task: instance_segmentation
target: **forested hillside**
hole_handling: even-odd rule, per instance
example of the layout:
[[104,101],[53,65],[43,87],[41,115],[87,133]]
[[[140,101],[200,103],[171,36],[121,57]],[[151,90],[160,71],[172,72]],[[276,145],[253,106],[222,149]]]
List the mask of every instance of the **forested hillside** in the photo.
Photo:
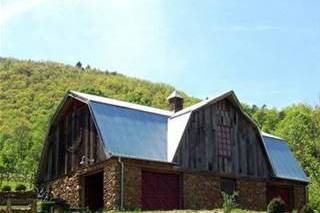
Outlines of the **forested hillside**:
[[[125,76],[117,73],[93,69],[89,67],[83,68],[80,63],[75,67],[58,63],[26,61],[4,58],[0,58],[0,169],[1,179],[6,178],[6,176],[20,174],[27,180],[31,180],[35,172],[40,154],[43,140],[47,129],[48,120],[67,91],[74,90],[101,95],[109,97],[161,108],[167,108],[166,98],[174,88],[168,84],[155,83]],[[320,208],[320,107],[301,103],[289,106],[283,109],[269,108],[265,106],[260,107],[243,104],[245,110],[260,126],[264,131],[278,135],[288,140],[294,152],[311,179],[309,191],[309,198],[313,207]],[[183,94],[185,98],[185,105],[187,106],[199,100]]]
[[[79,62],[75,67],[58,63],[25,61],[5,58],[2,58],[0,65],[0,169],[6,174],[19,173],[24,175],[31,179],[36,170],[49,119],[68,90],[73,90],[100,95],[136,103],[162,108],[167,108],[167,102],[166,97],[171,93],[174,88],[169,85],[159,83],[155,83],[125,76],[117,73],[92,69],[89,67],[83,69]],[[186,105],[194,104],[198,99],[189,97],[184,94]]]

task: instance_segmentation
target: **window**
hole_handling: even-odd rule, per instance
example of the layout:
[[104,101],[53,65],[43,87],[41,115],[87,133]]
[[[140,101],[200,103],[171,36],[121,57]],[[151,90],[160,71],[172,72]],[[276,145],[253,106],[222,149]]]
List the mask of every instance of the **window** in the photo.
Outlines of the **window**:
[[221,181],[221,190],[226,193],[230,195],[232,195],[236,190],[236,181],[233,179],[226,178],[222,178]]
[[218,150],[219,156],[226,158],[230,158],[231,156],[232,147],[231,144],[231,127],[222,125],[219,125],[217,128],[217,138]]
[[236,190],[236,181],[232,179],[224,178],[223,178],[221,182],[221,190],[228,194],[233,194]]

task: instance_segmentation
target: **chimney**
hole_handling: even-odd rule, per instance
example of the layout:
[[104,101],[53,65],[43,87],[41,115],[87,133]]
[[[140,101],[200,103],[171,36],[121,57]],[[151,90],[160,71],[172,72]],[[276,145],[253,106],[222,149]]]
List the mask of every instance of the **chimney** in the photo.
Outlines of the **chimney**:
[[175,90],[176,91],[173,91],[167,99],[169,103],[170,110],[175,112],[179,111],[183,109],[183,98],[181,94],[179,94],[179,92]]

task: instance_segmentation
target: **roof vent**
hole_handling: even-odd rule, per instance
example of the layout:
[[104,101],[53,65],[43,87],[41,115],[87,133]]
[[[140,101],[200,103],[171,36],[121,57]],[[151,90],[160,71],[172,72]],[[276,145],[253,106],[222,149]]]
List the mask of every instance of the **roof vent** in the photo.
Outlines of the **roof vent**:
[[167,99],[169,103],[170,110],[175,112],[179,111],[183,109],[183,98],[181,94],[177,91],[175,91],[177,90],[173,91]]

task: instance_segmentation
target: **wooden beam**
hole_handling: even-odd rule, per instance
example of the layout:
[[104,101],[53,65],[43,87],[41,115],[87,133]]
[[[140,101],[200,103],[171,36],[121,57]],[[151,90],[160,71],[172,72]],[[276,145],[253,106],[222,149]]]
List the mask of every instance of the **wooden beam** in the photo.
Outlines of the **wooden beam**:
[[84,127],[83,129],[84,133],[83,131],[84,142],[83,140],[84,144],[84,156],[86,157],[85,161],[85,165],[87,168],[88,164],[88,159],[89,155],[88,148],[88,141],[90,140],[89,137],[89,132],[88,115],[88,111],[86,108],[84,111]]
[[[94,159],[94,145],[95,141],[94,143],[95,138],[94,135],[95,133],[94,128],[94,124],[92,119],[90,115],[90,137],[89,144],[90,150],[89,148],[90,155],[89,153],[90,158],[91,159],[89,160]],[[90,161],[89,164],[92,164]]]
[[64,173],[67,174],[68,172],[68,153],[67,148],[69,144],[68,134],[69,132],[68,133],[69,126],[68,121],[68,119],[67,115],[64,119],[65,126],[64,127],[64,144],[66,148],[65,151],[65,164]]
[[[70,146],[73,146],[75,141],[76,134],[75,127],[75,119],[76,117],[75,110],[72,111],[71,122],[71,142]],[[71,171],[74,171],[75,167],[74,169],[75,157],[73,152],[69,153],[71,154]]]
[[56,128],[55,137],[55,142],[54,140],[55,146],[55,163],[54,161],[55,165],[55,176],[58,176],[59,166],[58,161],[59,163],[59,153],[60,137],[60,129],[59,131],[60,127],[60,122],[59,122]]

